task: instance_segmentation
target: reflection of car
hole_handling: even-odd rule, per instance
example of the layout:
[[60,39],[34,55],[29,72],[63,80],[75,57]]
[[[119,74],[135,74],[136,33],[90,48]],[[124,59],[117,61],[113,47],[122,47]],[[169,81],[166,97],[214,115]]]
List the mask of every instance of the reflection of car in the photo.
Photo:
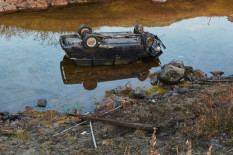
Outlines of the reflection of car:
[[64,35],[60,37],[60,43],[64,51],[66,52],[66,56],[73,60],[78,66],[90,66],[103,65],[126,64],[131,63],[139,58],[148,57],[158,57],[162,52],[161,47],[166,48],[161,41],[157,36],[147,32],[143,32],[143,26],[139,24],[134,27],[134,33],[130,32],[111,32],[93,33],[91,27],[87,25],[81,26],[78,31],[78,36],[77,34],[69,35]]
[[137,77],[140,81],[144,81],[149,73],[149,70],[153,67],[158,67],[160,63],[159,59],[149,58],[151,59],[143,60],[138,60],[131,64],[127,65],[104,66],[92,67],[79,67],[74,65],[71,60],[65,57],[64,57],[63,61],[61,61],[60,65],[61,73],[64,84],[83,84],[83,87],[87,90],[91,90],[96,88],[98,82],[110,81]]

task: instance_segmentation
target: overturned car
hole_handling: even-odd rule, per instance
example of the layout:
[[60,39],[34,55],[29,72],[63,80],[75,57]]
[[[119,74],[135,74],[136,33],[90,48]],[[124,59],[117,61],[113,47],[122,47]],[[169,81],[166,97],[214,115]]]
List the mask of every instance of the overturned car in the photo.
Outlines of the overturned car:
[[62,49],[66,52],[66,56],[75,62],[79,66],[92,66],[107,65],[128,64],[133,62],[140,58],[149,57],[157,57],[162,54],[161,45],[164,49],[166,48],[160,39],[155,35],[150,33],[143,30],[143,25],[137,24],[134,29],[134,32],[104,32],[98,33],[92,32],[92,28],[87,25],[82,25],[78,30],[78,34],[64,35],[60,37],[60,42]]

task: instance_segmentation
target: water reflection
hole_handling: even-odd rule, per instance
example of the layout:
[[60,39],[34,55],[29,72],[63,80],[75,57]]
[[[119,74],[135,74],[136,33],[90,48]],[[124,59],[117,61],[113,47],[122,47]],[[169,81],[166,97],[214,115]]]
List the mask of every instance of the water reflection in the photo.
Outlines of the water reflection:
[[23,12],[5,15],[0,16],[0,25],[15,26],[23,28],[28,30],[47,31],[59,32],[70,31],[77,31],[78,27],[83,24],[88,24],[93,27],[108,26],[130,26],[132,27],[139,23],[148,26],[168,26],[176,22],[180,21],[184,19],[188,19],[201,16],[228,16],[233,13],[233,0],[168,0],[166,4],[161,4],[151,3],[151,0],[113,0],[108,3],[98,3],[90,5],[74,5],[64,8],[47,10],[39,12]]
[[79,67],[75,65],[74,64],[71,60],[65,57],[64,57],[60,64],[61,73],[62,79],[64,84],[68,85],[73,84],[83,84],[83,87],[87,90],[92,90],[96,88],[99,82],[113,81],[118,80],[133,78],[137,78],[141,81],[145,81],[146,80],[151,68],[153,67],[157,67],[160,65],[160,61],[161,60],[152,58],[142,59],[137,61],[131,64],[127,65],[106,66],[92,67]]

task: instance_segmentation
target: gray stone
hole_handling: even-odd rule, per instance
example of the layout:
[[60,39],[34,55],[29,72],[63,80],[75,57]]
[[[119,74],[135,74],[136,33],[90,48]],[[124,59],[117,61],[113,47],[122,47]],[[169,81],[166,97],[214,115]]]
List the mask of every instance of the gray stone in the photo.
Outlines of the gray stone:
[[47,103],[47,100],[45,99],[39,99],[37,103],[38,107],[46,107]]
[[156,85],[158,82],[158,75],[156,75],[152,77],[150,81],[151,85]]
[[6,11],[13,11],[17,10],[16,6],[14,5],[7,5],[9,6],[5,6],[4,9]]
[[15,5],[20,9],[26,8],[25,9],[27,8],[27,2],[25,1],[26,2],[22,2]]
[[144,91],[140,89],[141,90],[135,90],[134,93],[134,97],[140,99],[145,98],[146,95]]
[[189,89],[185,87],[178,89],[177,92],[179,94],[184,94],[190,91],[189,90]]
[[184,63],[183,62],[179,60],[173,59],[170,63],[169,61],[169,65],[170,65],[180,68],[185,69]]
[[10,5],[9,3],[5,2],[0,2],[0,6],[4,7]]
[[159,76],[160,80],[166,83],[171,84],[177,83],[184,77],[185,69],[179,68],[172,65],[171,65],[167,64],[169,65],[164,65]]
[[163,97],[167,97],[172,96],[173,92],[170,91],[170,92],[165,93],[163,96]]
[[176,92],[172,92],[172,96],[177,96],[180,95]]
[[59,126],[59,124],[58,123],[54,123],[53,126],[53,128],[57,129]]
[[192,87],[196,89],[201,88],[201,85],[199,84],[193,84],[193,86]]

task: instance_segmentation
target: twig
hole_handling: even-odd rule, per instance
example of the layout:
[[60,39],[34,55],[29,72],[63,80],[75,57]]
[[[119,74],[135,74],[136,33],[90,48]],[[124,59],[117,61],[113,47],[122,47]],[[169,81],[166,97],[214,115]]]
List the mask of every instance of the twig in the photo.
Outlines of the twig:
[[91,121],[90,120],[90,125],[91,133],[94,145],[95,148],[97,148],[96,140],[95,137],[92,125]]

